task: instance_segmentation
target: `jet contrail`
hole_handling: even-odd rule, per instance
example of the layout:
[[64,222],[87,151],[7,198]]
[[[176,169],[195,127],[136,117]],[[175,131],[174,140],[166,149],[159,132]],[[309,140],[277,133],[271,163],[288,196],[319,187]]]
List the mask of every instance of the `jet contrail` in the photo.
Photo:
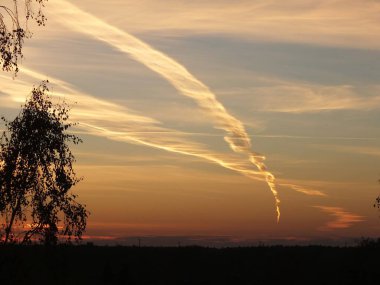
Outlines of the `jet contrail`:
[[[230,158],[223,154],[212,152],[206,149],[203,145],[183,139],[184,136],[192,135],[192,133],[184,133],[169,129],[160,127],[161,122],[149,117],[138,115],[134,111],[107,101],[101,100],[77,90],[68,83],[57,78],[49,77],[50,83],[64,90],[64,93],[60,93],[55,90],[53,96],[71,98],[78,102],[71,116],[82,123],[78,126],[94,135],[101,135],[110,139],[139,144],[175,153],[201,158],[226,168],[240,173],[254,180],[263,181],[262,173],[251,170],[249,163],[237,163],[236,159]],[[27,82],[19,78],[15,81],[6,76],[0,76],[5,81],[1,83],[13,101],[23,103],[26,95],[29,91],[32,82]],[[296,185],[288,181],[284,181],[277,184],[292,189],[303,194],[315,196],[327,196],[322,192]],[[39,80],[46,76],[34,70],[22,67],[20,70],[21,76],[26,75],[34,79]],[[1,100],[5,107],[10,101]],[[117,130],[112,130],[106,123],[112,124],[112,128]],[[121,128],[117,125],[124,125]]]
[[[189,141],[187,137],[189,133],[183,133],[170,129],[159,127],[160,122],[152,118],[140,115],[127,108],[94,97],[77,90],[68,83],[57,78],[49,77],[49,80],[55,90],[52,95],[58,98],[64,98],[78,102],[72,112],[72,118],[80,122],[79,126],[88,133],[93,135],[106,137],[112,140],[138,144],[174,153],[200,158],[219,165],[225,168],[239,173],[251,179],[259,181],[265,181],[262,173],[251,169],[252,163],[239,161],[235,158],[222,153],[211,152],[203,145],[195,142]],[[36,71],[25,68],[21,68],[19,76],[17,80],[13,80],[9,77],[0,75],[1,83],[6,95],[0,97],[2,105],[12,108],[16,107],[13,102],[21,103],[25,102],[25,94],[29,93],[31,84],[36,80],[47,77]],[[287,181],[285,181],[279,184],[307,195],[320,196],[324,196],[324,194],[317,191],[306,189]],[[31,78],[31,80],[23,80],[19,78],[25,75]],[[57,89],[63,89],[60,93]]]
[[277,215],[277,221],[279,221],[280,215],[280,200],[276,188],[274,175],[268,170],[264,163],[265,157],[256,153],[251,150],[251,141],[242,123],[236,118],[227,112],[223,105],[219,102],[209,88],[197,79],[181,65],[177,62],[133,36],[103,21],[92,15],[81,10],[74,5],[63,0],[58,0],[49,2],[50,8],[53,12],[55,17],[61,20],[61,23],[78,32],[83,33],[105,42],[110,45],[129,55],[136,60],[165,78],[182,94],[194,99],[199,106],[209,115],[213,118],[217,128],[222,129],[227,133],[224,138],[232,150],[239,153],[245,153],[248,157],[250,162],[254,164],[265,177],[268,185],[275,199]]
[[[78,101],[73,110],[71,116],[74,121],[79,121],[80,123],[77,127],[84,129],[90,134],[109,138],[109,139],[132,143],[139,144],[175,153],[201,158],[259,181],[265,181],[261,172],[250,169],[251,165],[247,163],[240,162],[236,157],[229,156],[225,154],[210,151],[202,144],[184,139],[188,134],[161,127],[160,122],[152,118],[140,115],[127,108],[94,97],[77,90],[66,82],[59,79],[50,77],[49,80],[52,85],[58,87],[63,91],[54,90],[53,97],[62,98]],[[25,94],[30,93],[30,83],[19,78],[15,80],[5,76],[0,76],[5,92],[11,101],[21,103],[25,102]],[[33,70],[25,68],[21,68],[19,77],[25,75],[38,80],[46,76]],[[11,107],[9,101],[4,102]]]

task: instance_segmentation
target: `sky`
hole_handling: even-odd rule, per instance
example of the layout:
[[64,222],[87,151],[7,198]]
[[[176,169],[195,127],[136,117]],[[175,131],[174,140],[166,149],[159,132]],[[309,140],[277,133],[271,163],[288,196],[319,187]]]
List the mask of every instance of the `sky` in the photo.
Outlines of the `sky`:
[[72,105],[71,120],[79,123],[74,130],[85,142],[71,148],[77,159],[75,169],[84,180],[73,189],[91,213],[85,238],[105,243],[134,243],[139,236],[154,244],[186,243],[233,245],[267,242],[288,243],[342,242],[363,237],[377,237],[380,233],[379,212],[372,207],[380,191],[380,131],[379,127],[380,91],[379,79],[380,69],[380,2],[372,0],[305,0],[275,1],[239,0],[193,1],[171,0],[110,0],[106,2],[98,0],[51,0],[46,5],[47,25],[43,27],[30,26],[34,36],[25,42],[20,72],[14,78],[10,73],[0,72],[0,113],[10,119],[14,118],[33,87],[43,80],[49,79],[53,95],[59,100],[65,99]]

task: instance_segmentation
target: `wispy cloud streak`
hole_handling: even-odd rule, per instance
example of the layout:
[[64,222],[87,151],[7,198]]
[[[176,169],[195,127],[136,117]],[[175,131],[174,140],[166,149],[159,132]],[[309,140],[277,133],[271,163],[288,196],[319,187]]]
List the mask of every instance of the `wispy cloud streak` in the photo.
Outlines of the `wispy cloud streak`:
[[305,187],[298,185],[286,183],[282,183],[281,186],[288,187],[292,189],[297,192],[312,196],[321,196],[323,197],[328,196],[325,193],[318,190],[312,189],[308,187]]
[[[54,88],[53,95],[59,99],[64,98],[70,102],[76,101],[77,102],[72,111],[72,120],[81,122],[78,126],[83,129],[88,133],[93,135],[106,137],[113,140],[121,141],[143,145],[175,153],[201,158],[219,165],[223,167],[240,173],[252,179],[264,181],[261,172],[253,170],[251,164],[247,161],[242,161],[240,157],[221,153],[213,152],[209,150],[203,144],[189,140],[189,133],[185,133],[162,127],[159,121],[149,117],[140,115],[130,109],[102,100],[96,98],[77,90],[68,83],[58,79],[49,77],[49,79]],[[8,77],[1,77],[2,85],[7,94],[0,97],[10,107],[17,107],[17,104],[25,103],[25,94],[29,94],[31,82],[45,77],[44,75],[30,69],[22,68],[20,76],[26,75],[30,77],[29,81],[20,79],[14,80]]]
[[340,152],[344,152],[352,154],[357,154],[370,156],[375,157],[380,157],[380,150],[378,147],[366,146],[354,146],[334,145],[322,145],[318,144],[314,146],[321,149],[331,150]]
[[[233,157],[226,154],[213,152],[207,149],[204,145],[190,140],[189,138],[195,134],[191,133],[185,133],[166,128],[161,127],[160,122],[150,117],[140,115],[132,110],[113,103],[95,98],[76,89],[68,83],[57,78],[48,77],[54,88],[53,96],[71,101],[77,102],[72,112],[72,120],[81,122],[78,126],[86,132],[92,135],[106,137],[113,140],[142,145],[174,153],[200,158],[241,174],[251,179],[262,181],[266,181],[261,172],[252,170],[252,165],[247,161],[241,161],[241,157]],[[13,80],[7,76],[0,76],[2,85],[5,91],[5,95],[0,96],[0,100],[4,105],[13,108],[25,102],[25,95],[29,93],[31,84],[47,76],[36,71],[26,68],[22,68],[17,80]],[[322,192],[304,187],[286,180],[282,180],[277,184],[303,194],[313,196],[327,196]],[[20,80],[26,75],[29,79]]]
[[339,207],[323,206],[314,206],[314,208],[316,208],[324,212],[333,217],[335,219],[327,223],[319,229],[323,230],[327,230],[342,229],[350,227],[355,223],[361,222],[364,221],[364,217],[359,215],[348,212],[344,209]]
[[274,175],[269,171],[264,163],[265,157],[256,153],[251,150],[251,141],[242,123],[236,118],[226,111],[225,107],[219,102],[209,88],[197,79],[181,65],[172,59],[133,36],[115,27],[108,24],[94,16],[83,11],[68,2],[62,0],[53,2],[49,5],[55,16],[59,18],[63,24],[78,32],[83,33],[109,44],[123,52],[128,54],[133,58],[159,74],[170,82],[180,93],[193,99],[206,113],[212,117],[216,125],[215,127],[226,131],[225,141],[228,143],[232,150],[238,153],[245,153],[248,157],[250,162],[254,164],[265,177],[268,185],[275,199],[277,217],[278,221],[280,217],[280,201],[276,187]]
[[128,27],[128,31],[135,33],[151,33],[182,37],[188,35],[210,34],[219,35],[231,35],[249,40],[256,39],[271,41],[278,41],[361,48],[380,49],[380,41],[378,35],[380,31],[380,21],[379,16],[380,2],[372,0],[314,0],[310,1],[292,0],[282,1],[240,0],[228,1],[224,0],[210,1],[197,0],[189,1],[165,0],[165,5],[162,5],[162,1],[152,0],[108,0],[105,6],[101,0],[81,0],[79,5],[90,10],[121,27]]
[[236,89],[223,93],[227,96],[237,96],[237,94],[243,95],[249,100],[250,104],[260,105],[260,111],[298,114],[309,113],[314,113],[332,111],[339,111],[354,110],[363,111],[376,110],[380,108],[380,97],[379,93],[380,89],[379,85],[358,86],[352,85],[322,85],[299,81],[285,80],[273,77],[267,77],[256,75],[255,79],[257,83],[255,87],[247,89]]

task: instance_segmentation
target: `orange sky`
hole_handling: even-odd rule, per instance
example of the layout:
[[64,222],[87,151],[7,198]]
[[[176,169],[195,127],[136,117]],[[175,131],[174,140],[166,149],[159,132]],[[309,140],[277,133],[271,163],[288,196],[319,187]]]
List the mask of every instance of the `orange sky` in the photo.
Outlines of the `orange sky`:
[[[380,5],[373,1],[300,1],[218,1],[166,1],[164,6],[153,0],[131,1],[111,0],[105,5],[100,1],[57,1],[47,4],[48,24],[43,28],[34,28],[35,34],[25,45],[25,55],[19,75],[14,79],[8,74],[0,74],[0,113],[12,118],[34,84],[49,78],[54,94],[75,104],[71,114],[72,120],[80,123],[76,130],[85,142],[74,149],[77,159],[77,173],[85,178],[75,190],[91,212],[88,228],[88,237],[110,240],[139,236],[168,237],[227,237],[231,240],[342,240],[367,236],[378,236],[380,232],[378,213],[372,206],[379,193],[380,132],[378,127],[380,102],[379,85],[380,47],[378,37],[380,22],[377,17]],[[270,172],[275,176],[282,218],[278,224],[274,194],[265,181]]]

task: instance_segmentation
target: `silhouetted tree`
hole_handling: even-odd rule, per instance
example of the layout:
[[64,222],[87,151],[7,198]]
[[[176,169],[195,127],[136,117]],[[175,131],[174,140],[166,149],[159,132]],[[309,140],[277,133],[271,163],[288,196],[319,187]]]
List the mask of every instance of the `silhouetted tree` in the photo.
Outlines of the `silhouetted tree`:
[[28,28],[28,23],[30,19],[34,20],[39,26],[45,25],[46,18],[43,12],[44,3],[48,0],[11,0],[3,1],[0,2],[0,14],[0,64],[4,71],[11,71],[18,72],[18,62],[23,56],[22,52],[23,44],[25,38],[31,37],[31,34]]
[[[378,207],[376,208],[380,209],[380,196],[378,196],[375,201],[374,207]],[[380,179],[378,181],[380,184]]]
[[6,129],[1,137],[0,146],[0,214],[3,220],[2,241],[8,243],[13,241],[23,243],[30,242],[32,237],[40,236],[42,241],[48,244],[55,244],[60,234],[69,239],[73,236],[80,239],[86,227],[86,222],[88,214],[84,206],[75,201],[76,195],[71,194],[69,190],[80,181],[73,170],[73,163],[75,159],[68,146],[69,142],[76,144],[80,143],[81,139],[74,135],[66,132],[73,124],[67,123],[69,108],[65,102],[58,104],[53,104],[48,93],[47,82],[43,82],[39,87],[33,89],[31,95],[17,117],[11,123],[4,118]]

